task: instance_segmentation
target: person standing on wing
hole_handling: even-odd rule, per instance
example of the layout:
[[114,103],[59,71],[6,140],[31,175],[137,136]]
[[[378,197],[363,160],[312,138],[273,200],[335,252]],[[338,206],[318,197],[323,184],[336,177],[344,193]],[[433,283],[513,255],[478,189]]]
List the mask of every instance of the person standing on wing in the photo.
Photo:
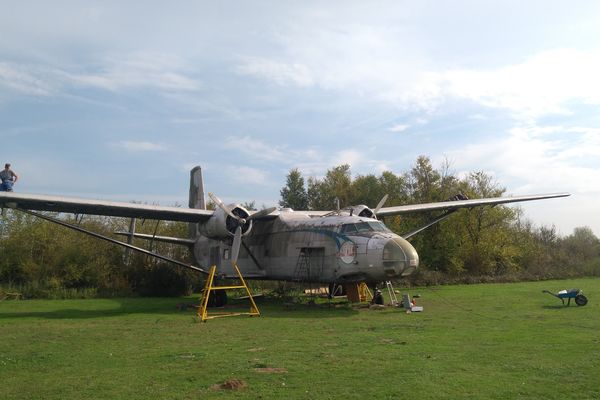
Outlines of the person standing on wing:
[[18,181],[18,176],[10,168],[11,164],[6,162],[4,170],[0,171],[0,176],[1,182],[0,187],[0,191],[4,191],[13,192],[13,185]]

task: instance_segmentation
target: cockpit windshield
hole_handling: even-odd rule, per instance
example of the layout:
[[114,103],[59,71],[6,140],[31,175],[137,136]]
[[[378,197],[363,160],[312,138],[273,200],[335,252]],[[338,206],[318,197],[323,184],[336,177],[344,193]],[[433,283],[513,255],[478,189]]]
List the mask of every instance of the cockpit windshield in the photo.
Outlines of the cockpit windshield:
[[347,234],[355,234],[369,232],[391,232],[382,222],[378,221],[370,221],[366,222],[361,222],[357,223],[345,224],[341,226],[340,233]]

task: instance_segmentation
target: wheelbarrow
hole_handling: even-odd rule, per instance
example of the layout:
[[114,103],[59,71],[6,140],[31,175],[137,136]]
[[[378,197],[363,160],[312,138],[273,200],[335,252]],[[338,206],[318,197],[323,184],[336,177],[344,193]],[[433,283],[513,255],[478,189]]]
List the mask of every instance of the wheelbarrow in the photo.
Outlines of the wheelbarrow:
[[575,303],[579,306],[584,306],[587,304],[588,300],[586,296],[584,296],[582,290],[578,289],[572,289],[566,290],[567,289],[559,291],[557,294],[551,292],[547,290],[543,290],[542,293],[547,293],[553,296],[559,298],[565,306],[565,299],[568,300],[566,306],[570,305],[571,299],[575,299]]

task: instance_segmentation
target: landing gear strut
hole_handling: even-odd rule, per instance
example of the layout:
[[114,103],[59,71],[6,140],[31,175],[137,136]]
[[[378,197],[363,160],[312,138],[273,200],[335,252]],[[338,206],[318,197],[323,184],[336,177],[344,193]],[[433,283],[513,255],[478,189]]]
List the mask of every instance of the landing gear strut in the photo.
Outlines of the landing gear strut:
[[222,307],[226,305],[227,303],[228,298],[227,294],[225,290],[213,290],[210,297],[209,296],[208,307],[212,308],[217,307]]
[[331,299],[336,296],[342,296],[345,294],[343,285],[342,285],[335,283],[330,283],[328,289],[328,298]]

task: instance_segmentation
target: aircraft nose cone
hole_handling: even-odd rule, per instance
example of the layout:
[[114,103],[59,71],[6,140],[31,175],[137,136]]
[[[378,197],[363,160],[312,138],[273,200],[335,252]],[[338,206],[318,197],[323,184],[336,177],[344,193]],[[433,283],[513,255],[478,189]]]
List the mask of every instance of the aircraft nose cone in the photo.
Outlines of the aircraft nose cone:
[[415,271],[418,266],[419,262],[418,254],[412,245],[406,240],[400,237],[395,237],[388,240],[384,247],[382,256],[387,275],[401,275],[405,276],[410,274]]

